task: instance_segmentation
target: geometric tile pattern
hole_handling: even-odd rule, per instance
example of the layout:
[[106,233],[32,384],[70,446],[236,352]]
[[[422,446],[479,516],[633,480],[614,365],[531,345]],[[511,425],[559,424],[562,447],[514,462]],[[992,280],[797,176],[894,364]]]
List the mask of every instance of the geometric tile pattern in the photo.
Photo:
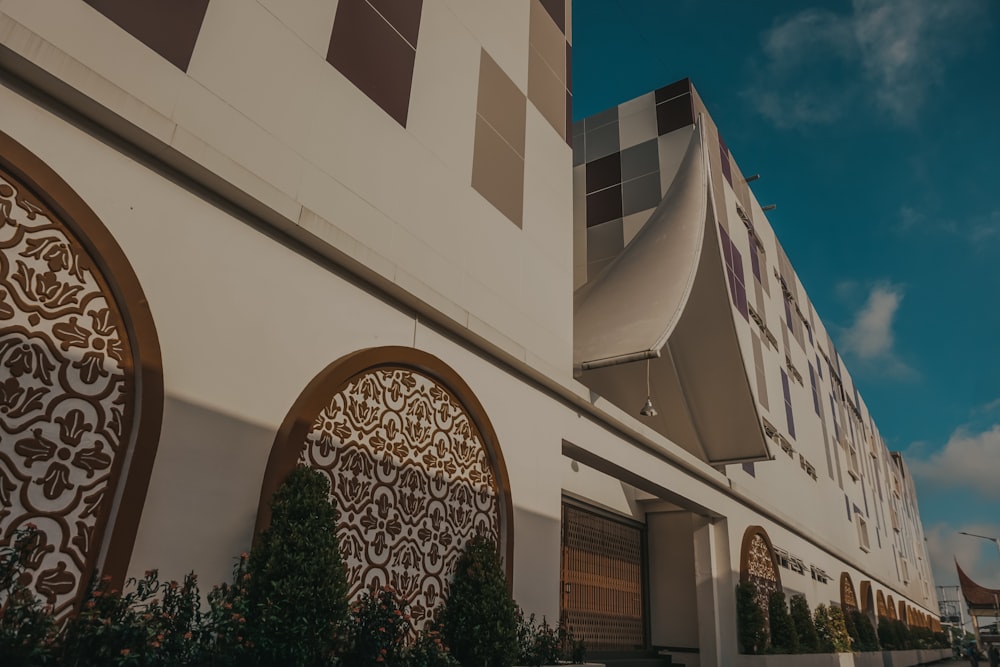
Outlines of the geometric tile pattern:
[[565,37],[566,0],[530,0],[528,82],[528,98],[558,133],[567,141],[571,141],[571,85],[570,78],[571,48]]

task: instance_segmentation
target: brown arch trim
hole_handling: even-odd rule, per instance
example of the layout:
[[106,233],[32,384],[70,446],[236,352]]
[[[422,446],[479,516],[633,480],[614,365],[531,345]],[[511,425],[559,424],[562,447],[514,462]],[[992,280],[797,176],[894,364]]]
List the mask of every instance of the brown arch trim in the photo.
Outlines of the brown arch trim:
[[[122,249],[97,215],[75,191],[44,161],[4,132],[0,131],[0,167],[27,189],[51,215],[65,226],[86,251],[95,268],[95,277],[114,299],[122,319],[131,349],[131,369],[127,369],[126,376],[132,383],[135,402],[130,419],[123,423],[123,450],[115,456],[110,484],[115,493],[110,502],[103,502],[94,527],[93,546],[83,571],[84,581],[96,570],[111,578],[114,585],[121,588],[129,565],[157,450],[162,422],[164,396],[161,351],[152,314],[135,272]],[[78,606],[85,586],[81,586],[73,607]]]
[[889,618],[889,614],[888,609],[883,591],[879,590],[877,594],[877,613],[880,618]]
[[860,582],[859,589],[859,599],[862,612],[870,616],[874,617],[876,612],[873,591],[870,581],[865,580]]
[[888,617],[892,620],[897,620],[898,618],[896,609],[896,605],[895,601],[890,594],[886,599],[886,606]]
[[270,498],[296,465],[303,443],[312,426],[312,419],[327,406],[330,396],[342,390],[356,377],[382,367],[410,368],[436,381],[453,394],[468,414],[485,447],[496,478],[500,511],[501,554],[505,556],[508,584],[512,586],[513,564],[513,514],[509,478],[497,436],[484,408],[472,390],[457,372],[436,356],[414,348],[399,346],[387,346],[360,350],[346,355],[330,364],[309,383],[296,400],[278,431],[269,458],[262,485],[255,528],[256,536],[270,524]]
[[760,536],[766,545],[776,579],[777,590],[782,590],[782,586],[779,565],[773,546],[766,531],[763,527],[754,525],[749,527],[745,530],[741,546],[740,563],[740,583],[747,583],[750,579],[750,574],[748,566],[753,539],[756,536]]
[[852,579],[848,572],[842,572],[840,579],[840,593],[841,607],[846,610],[854,609],[858,609],[858,600],[856,596]]
[[898,604],[898,616],[899,620],[909,625],[910,623],[909,610],[904,600],[900,600]]

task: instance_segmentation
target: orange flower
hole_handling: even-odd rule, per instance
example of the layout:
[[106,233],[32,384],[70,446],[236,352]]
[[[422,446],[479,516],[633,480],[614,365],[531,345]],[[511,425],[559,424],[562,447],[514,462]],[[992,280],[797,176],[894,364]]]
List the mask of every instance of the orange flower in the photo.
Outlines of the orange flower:
[[120,652],[121,655],[127,657],[130,653],[130,649],[129,649],[125,648],[127,649],[122,649]]

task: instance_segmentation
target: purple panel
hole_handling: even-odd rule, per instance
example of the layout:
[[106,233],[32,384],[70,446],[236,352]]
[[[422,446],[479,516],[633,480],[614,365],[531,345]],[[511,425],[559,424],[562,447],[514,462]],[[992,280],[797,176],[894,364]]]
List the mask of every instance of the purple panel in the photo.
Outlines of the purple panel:
[[812,327],[811,326],[807,327],[806,326],[807,333],[808,331],[808,336],[810,345],[814,344],[813,338]]
[[834,424],[835,428],[835,436],[839,443],[840,435],[840,430],[839,425],[837,421],[836,415],[837,415],[836,409],[835,400],[831,393],[830,398],[832,420]]
[[845,493],[845,502],[847,514],[847,517],[848,521],[852,521],[851,509],[849,499],[847,495]]
[[719,139],[722,172],[732,188],[732,179],[729,152],[727,147],[720,134]]
[[732,270],[733,266],[732,251],[733,253],[733,246],[731,238],[726,230],[725,230],[720,223],[719,227],[723,252],[724,254],[725,262],[728,269]]
[[734,271],[741,283],[744,282],[743,276],[745,276],[742,258],[740,251],[732,243],[733,265]]
[[745,287],[742,282],[736,279],[735,305],[738,310],[745,320],[749,322],[748,305]]
[[790,437],[794,438],[796,437],[795,432],[793,412],[790,399],[790,393],[788,377],[784,369],[780,369],[781,375],[784,399],[785,403],[787,424]]
[[792,317],[789,300],[785,298],[784,304],[786,315],[786,325],[790,331],[794,331],[791,317]]
[[814,407],[817,415],[822,416],[821,414],[816,376],[812,363],[808,363],[809,371],[810,375],[812,395],[813,395]]
[[867,500],[866,485],[863,479],[861,485],[863,493],[864,504],[865,510],[865,516],[869,518],[869,510]]
[[730,267],[727,267],[726,271],[727,273],[727,278],[729,285],[731,297],[734,307],[738,308],[737,293],[737,284],[733,273]]
[[819,356],[817,352],[816,356],[816,360],[817,362],[816,367],[819,378],[821,379],[823,378],[822,369],[822,364],[821,364]]
[[743,463],[742,466],[743,470],[748,474],[753,477],[755,477],[755,466],[753,462]]
[[752,268],[753,274],[758,281],[761,281],[761,275],[758,254],[756,248],[756,244],[754,235],[752,231],[748,230],[748,234],[750,242],[750,251]]

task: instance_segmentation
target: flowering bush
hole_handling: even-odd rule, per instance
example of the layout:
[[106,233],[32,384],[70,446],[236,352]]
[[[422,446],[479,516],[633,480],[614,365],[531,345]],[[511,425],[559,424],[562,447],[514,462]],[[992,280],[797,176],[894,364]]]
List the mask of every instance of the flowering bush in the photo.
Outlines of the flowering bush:
[[31,555],[38,545],[38,530],[32,523],[23,528],[15,531],[8,545],[0,548],[0,649],[0,664],[44,664],[50,655],[50,646],[55,630],[55,624],[48,608],[44,606],[24,583],[27,565]]
[[399,601],[392,588],[385,587],[367,591],[351,610],[353,616],[351,646],[343,662],[352,666],[365,667],[387,664],[392,665],[398,664],[406,652],[408,638],[412,629],[409,615],[405,610],[405,604]]

